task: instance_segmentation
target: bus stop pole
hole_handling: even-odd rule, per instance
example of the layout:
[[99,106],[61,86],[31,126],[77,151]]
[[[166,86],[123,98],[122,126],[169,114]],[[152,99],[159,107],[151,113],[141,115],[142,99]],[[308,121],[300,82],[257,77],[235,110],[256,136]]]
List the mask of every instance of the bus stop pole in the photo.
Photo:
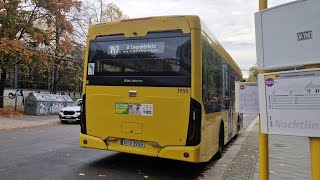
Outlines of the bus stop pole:
[[[259,143],[260,161],[260,180],[269,180],[269,160],[268,143],[268,134],[263,134],[261,131],[261,117],[259,114]],[[265,73],[265,71],[260,69],[259,74]]]
[[320,152],[319,154],[320,146],[320,138],[310,137],[309,136],[310,142],[310,148],[311,160],[312,178],[314,180],[319,180],[320,178]]
[[262,10],[267,8],[267,0],[259,0],[259,10]]
[[[261,117],[259,114],[259,143],[260,161],[260,180],[269,180],[269,161],[268,144],[268,134],[265,134],[261,133]],[[262,10],[267,8],[267,0],[259,0],[259,10]],[[260,69],[259,74],[265,73],[267,71],[263,70],[261,70]]]
[[[312,179],[315,180],[320,180],[320,152],[319,154],[320,146],[320,138],[313,137],[309,137],[310,143],[310,155],[311,161]],[[308,69],[320,68],[320,65],[307,65],[303,68]]]

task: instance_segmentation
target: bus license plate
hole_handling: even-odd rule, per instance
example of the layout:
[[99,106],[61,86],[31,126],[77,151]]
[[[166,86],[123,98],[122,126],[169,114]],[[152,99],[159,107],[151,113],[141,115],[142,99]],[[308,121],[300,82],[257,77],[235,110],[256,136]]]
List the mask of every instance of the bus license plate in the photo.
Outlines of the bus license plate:
[[128,146],[138,147],[141,148],[145,148],[145,146],[144,142],[134,141],[121,139],[121,145]]

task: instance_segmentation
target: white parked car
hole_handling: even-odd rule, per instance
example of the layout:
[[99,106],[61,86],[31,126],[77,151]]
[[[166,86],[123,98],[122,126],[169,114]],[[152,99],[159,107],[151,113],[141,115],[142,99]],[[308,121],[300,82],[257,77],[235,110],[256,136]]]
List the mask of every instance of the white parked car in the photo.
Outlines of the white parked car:
[[71,106],[66,107],[62,109],[61,110],[59,114],[60,119],[62,123],[75,122],[80,122],[81,108],[82,103],[82,99],[77,99],[77,100],[73,102]]

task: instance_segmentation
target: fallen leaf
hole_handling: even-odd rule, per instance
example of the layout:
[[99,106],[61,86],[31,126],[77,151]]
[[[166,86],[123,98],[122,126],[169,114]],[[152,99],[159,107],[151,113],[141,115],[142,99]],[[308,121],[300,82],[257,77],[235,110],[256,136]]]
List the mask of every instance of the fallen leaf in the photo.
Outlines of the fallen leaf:
[[144,176],[144,178],[148,179],[150,177],[148,176]]
[[107,175],[99,175],[99,177],[105,177]]
[[83,173],[79,173],[79,176],[85,176],[85,174]]

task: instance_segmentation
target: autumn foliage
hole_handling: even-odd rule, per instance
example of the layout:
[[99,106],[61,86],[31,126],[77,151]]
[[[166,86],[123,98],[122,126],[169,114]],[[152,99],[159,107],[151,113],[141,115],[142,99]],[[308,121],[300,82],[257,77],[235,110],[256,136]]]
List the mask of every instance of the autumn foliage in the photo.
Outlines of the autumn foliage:
[[[57,92],[57,85],[64,86],[76,86],[72,82],[81,78],[82,72],[76,69],[83,68],[82,63],[84,51],[84,40],[86,37],[86,32],[89,25],[97,22],[110,21],[127,17],[122,12],[114,3],[104,4],[102,0],[12,0],[0,0],[0,108],[3,108],[3,95],[6,84],[7,73],[11,71],[18,66],[20,72],[23,72],[26,78],[28,78],[28,82],[39,81],[43,81],[48,82],[49,75],[52,80],[47,86],[51,92]],[[94,19],[99,16],[99,19]],[[69,78],[62,78],[67,76]]]
[[13,61],[11,60],[23,61],[28,60],[32,54],[32,52],[27,49],[25,45],[20,42],[22,41],[16,40],[11,40],[8,38],[0,38],[0,55],[2,60],[0,62],[0,66],[4,68],[6,67],[4,66],[9,66],[9,67],[13,65],[18,62]]
[[17,111],[14,110],[14,107],[7,107],[3,108],[0,108],[0,121],[2,117],[3,118],[8,118],[19,117],[24,115],[23,113],[23,109],[17,109]]

